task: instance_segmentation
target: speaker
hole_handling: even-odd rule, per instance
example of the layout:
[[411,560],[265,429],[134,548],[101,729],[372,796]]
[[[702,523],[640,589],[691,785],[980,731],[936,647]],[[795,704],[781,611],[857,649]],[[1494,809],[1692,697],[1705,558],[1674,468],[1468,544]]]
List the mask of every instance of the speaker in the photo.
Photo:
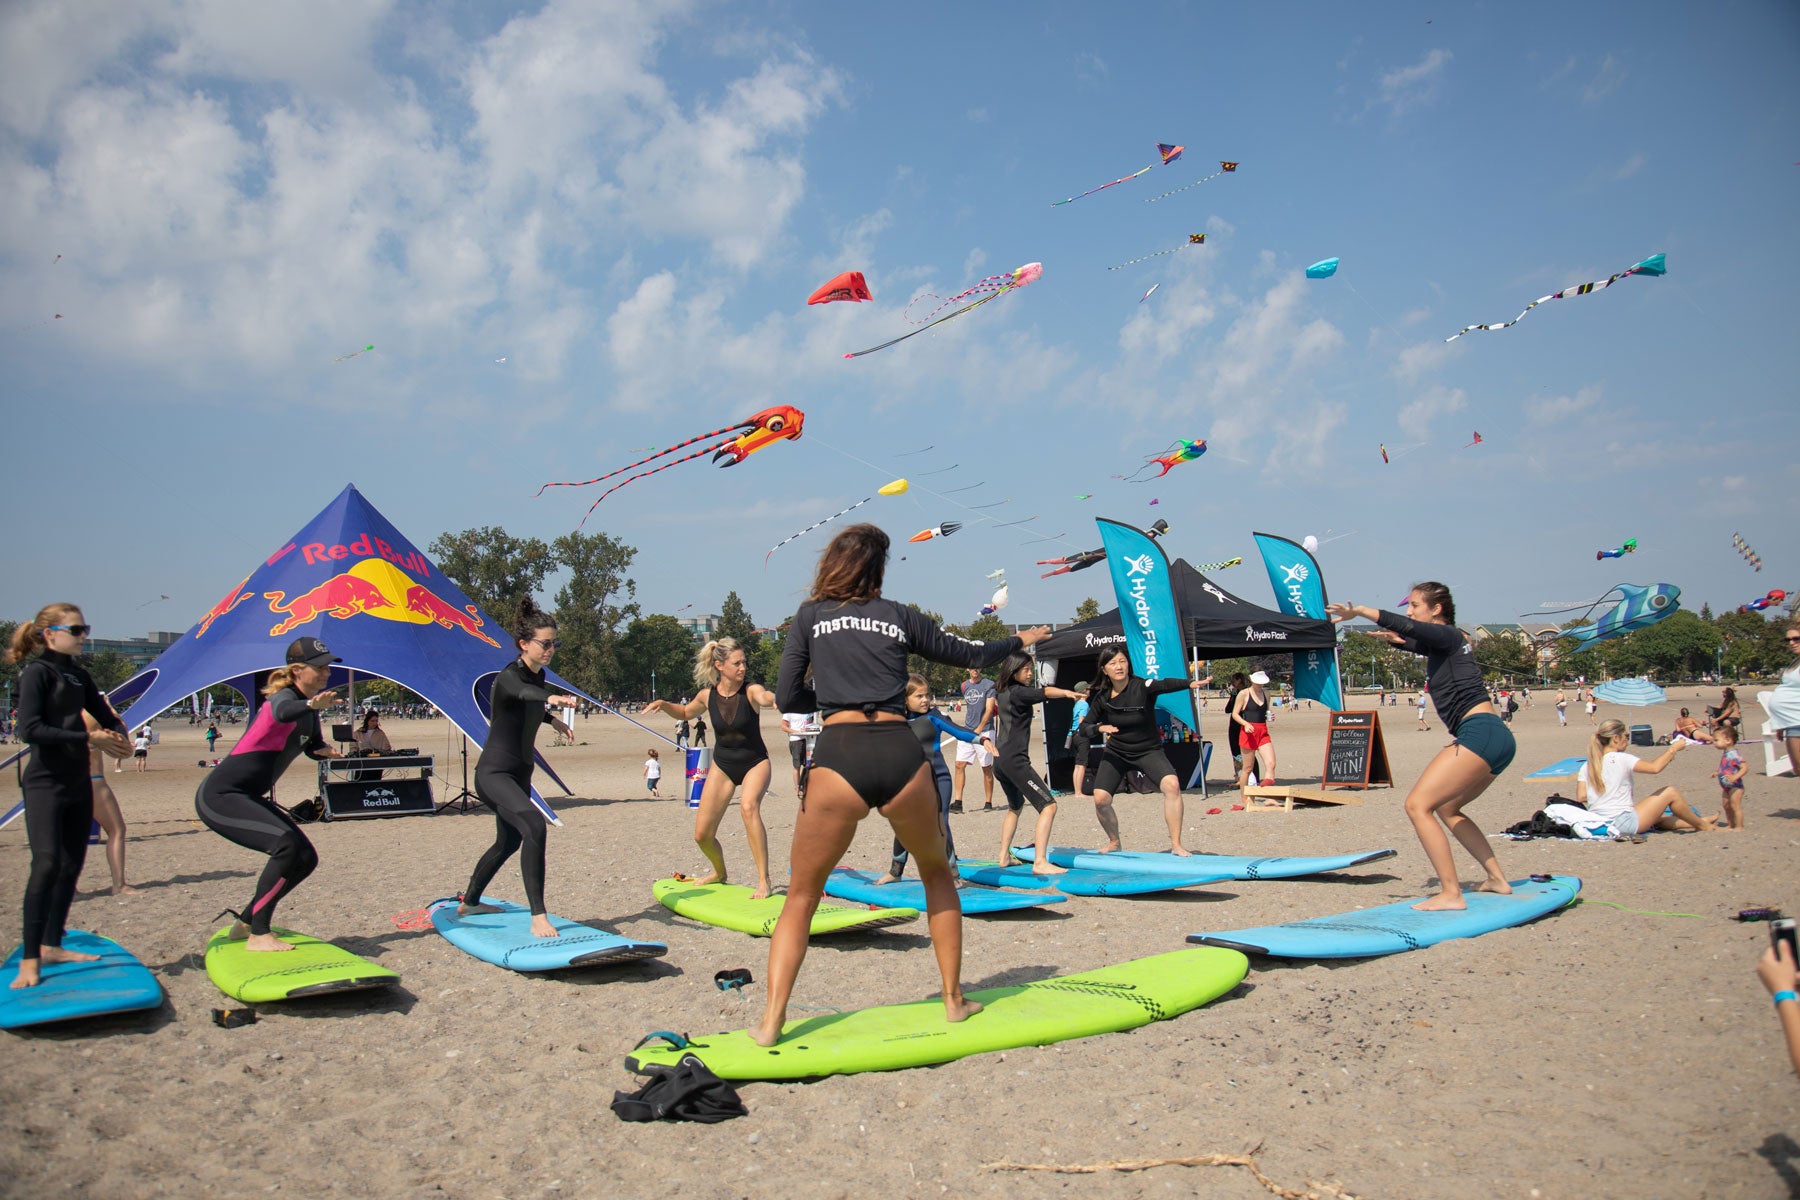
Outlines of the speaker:
[[422,779],[383,780],[332,782],[324,786],[324,818],[328,820],[368,817],[430,815],[435,807],[429,782]]

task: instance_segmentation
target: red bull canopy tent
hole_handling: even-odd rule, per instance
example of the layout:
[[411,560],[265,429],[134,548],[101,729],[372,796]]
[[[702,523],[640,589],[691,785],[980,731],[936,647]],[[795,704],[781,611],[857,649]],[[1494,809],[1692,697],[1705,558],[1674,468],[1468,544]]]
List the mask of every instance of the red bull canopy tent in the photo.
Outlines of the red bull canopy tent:
[[[380,677],[410,689],[444,713],[454,727],[480,747],[488,731],[489,693],[496,674],[516,657],[516,647],[503,626],[481,610],[351,485],[291,538],[286,540],[142,671],[108,693],[115,705],[133,704],[127,719],[134,729],[159,712],[206,688],[222,684],[236,688],[253,708],[263,701],[257,689],[269,671],[283,664],[287,644],[308,634],[322,639],[343,662],[332,669],[330,686],[340,690],[356,675]],[[569,790],[539,756],[537,765],[569,795]],[[535,792],[533,797],[552,821],[561,822]],[[557,686],[593,700],[553,674]]]

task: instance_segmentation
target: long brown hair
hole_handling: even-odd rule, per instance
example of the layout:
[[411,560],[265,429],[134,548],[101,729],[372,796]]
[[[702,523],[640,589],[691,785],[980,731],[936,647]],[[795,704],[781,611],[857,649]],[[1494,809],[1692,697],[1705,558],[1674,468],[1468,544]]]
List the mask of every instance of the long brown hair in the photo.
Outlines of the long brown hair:
[[1426,581],[1414,585],[1410,591],[1417,594],[1424,606],[1440,606],[1444,622],[1452,626],[1456,625],[1455,614],[1455,606],[1449,589],[1445,584],[1435,581]]
[[17,662],[33,653],[41,653],[47,648],[43,633],[46,626],[68,623],[67,617],[82,615],[79,607],[70,603],[60,602],[46,605],[39,611],[34,620],[23,623],[15,629],[11,642],[4,656],[5,663]]
[[1597,793],[1605,790],[1602,774],[1602,764],[1609,743],[1615,738],[1628,732],[1626,724],[1618,719],[1608,719],[1599,725],[1590,742],[1587,769],[1589,787]]
[[876,598],[880,595],[890,543],[888,535],[874,524],[862,523],[847,527],[839,532],[821,553],[811,590],[811,599],[855,602]]

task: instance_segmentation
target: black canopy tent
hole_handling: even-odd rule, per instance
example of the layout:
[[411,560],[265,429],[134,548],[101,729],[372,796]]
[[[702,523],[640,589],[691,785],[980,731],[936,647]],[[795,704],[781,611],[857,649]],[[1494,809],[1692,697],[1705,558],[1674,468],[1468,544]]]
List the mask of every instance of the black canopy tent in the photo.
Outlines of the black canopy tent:
[[[1332,650],[1336,645],[1336,630],[1330,621],[1293,615],[1257,606],[1223,589],[1183,559],[1175,559],[1169,571],[1190,656],[1204,659]],[[1047,682],[1068,688],[1095,675],[1101,650],[1126,644],[1120,612],[1116,609],[1057,631],[1035,648]],[[1052,787],[1070,787],[1074,759],[1064,743],[1070,730],[1073,704],[1053,699],[1043,706],[1049,777]]]

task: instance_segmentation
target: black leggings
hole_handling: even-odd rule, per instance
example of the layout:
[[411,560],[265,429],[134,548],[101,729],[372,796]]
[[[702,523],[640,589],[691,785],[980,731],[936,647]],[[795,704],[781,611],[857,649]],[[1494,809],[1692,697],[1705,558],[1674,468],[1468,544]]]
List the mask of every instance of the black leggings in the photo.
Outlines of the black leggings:
[[[953,867],[956,861],[956,854],[949,819],[949,807],[951,796],[951,779],[947,768],[941,768],[933,762],[933,776],[938,796],[940,815],[940,827],[944,835],[947,858]],[[890,873],[897,877],[902,875],[910,855],[897,835],[893,840]]]
[[509,773],[477,771],[476,790],[479,798],[496,813],[497,839],[478,862],[463,895],[463,902],[472,905],[479,904],[487,886],[501,866],[523,845],[520,864],[527,900],[532,915],[544,915],[546,911],[543,895],[545,871],[546,820],[531,800],[528,790],[529,774],[524,781]]
[[1002,760],[996,763],[996,773],[1010,809],[1014,812],[1021,812],[1027,800],[1039,813],[1056,802],[1048,786],[1023,756],[1015,759]]
[[196,793],[196,811],[202,822],[210,829],[233,843],[269,856],[250,903],[241,915],[254,935],[268,935],[276,902],[304,881],[318,867],[318,856],[312,844],[289,815],[267,798],[238,791],[212,791],[203,783]]
[[25,817],[31,862],[23,906],[22,958],[39,958],[41,946],[61,947],[67,918],[86,853],[93,812],[92,788],[84,770],[82,778],[28,786],[24,795]]

